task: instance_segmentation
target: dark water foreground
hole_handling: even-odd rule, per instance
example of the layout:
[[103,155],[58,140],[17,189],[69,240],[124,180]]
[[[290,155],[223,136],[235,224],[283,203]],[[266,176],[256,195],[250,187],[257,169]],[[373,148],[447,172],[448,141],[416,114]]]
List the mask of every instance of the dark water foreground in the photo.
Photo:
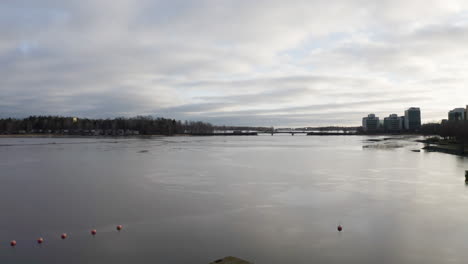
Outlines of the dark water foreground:
[[[468,258],[468,189],[464,182],[464,170],[468,169],[468,159],[440,153],[412,152],[423,145],[403,140],[367,141],[367,137],[334,137],[278,136],[250,137],[186,137],[141,139],[69,138],[0,138],[0,263],[207,263],[222,257],[232,255],[257,263],[464,263]],[[39,247],[34,241],[40,236],[45,238],[45,243]],[[70,237],[62,242],[59,237],[64,231]],[[125,226],[120,233],[115,230],[117,223]],[[338,224],[344,225],[343,233],[335,231]],[[98,232],[94,239],[88,232],[95,228]],[[14,249],[8,243],[14,238],[18,243]]]

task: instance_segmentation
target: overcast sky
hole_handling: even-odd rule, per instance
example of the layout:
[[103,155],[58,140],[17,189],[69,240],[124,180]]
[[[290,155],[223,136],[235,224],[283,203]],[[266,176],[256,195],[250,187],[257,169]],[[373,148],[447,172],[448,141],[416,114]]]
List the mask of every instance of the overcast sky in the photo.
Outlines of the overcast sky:
[[191,1],[169,0],[94,0],[42,1],[1,0],[0,5],[0,117],[23,117],[31,115],[69,115],[83,117],[102,118],[122,116],[150,115],[181,119],[209,121],[215,124],[281,126],[360,125],[362,117],[373,111],[381,117],[394,113],[402,115],[406,107],[421,106],[423,122],[446,118],[447,110],[468,105],[468,1],[464,0],[322,0],[195,0]]

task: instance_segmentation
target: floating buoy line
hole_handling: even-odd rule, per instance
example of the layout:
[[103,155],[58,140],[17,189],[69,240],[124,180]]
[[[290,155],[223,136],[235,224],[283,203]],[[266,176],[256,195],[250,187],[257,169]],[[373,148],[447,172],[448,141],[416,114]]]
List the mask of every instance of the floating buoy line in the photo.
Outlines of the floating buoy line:
[[[43,244],[45,241],[45,239],[41,237],[40,237],[36,240],[37,244]],[[15,240],[11,240],[10,242],[10,246],[13,247],[17,246],[17,241]],[[61,239],[64,240],[68,238],[68,237],[67,233],[62,233],[60,236]],[[97,234],[97,230],[96,229],[92,229],[90,232],[90,233],[93,237]],[[123,228],[123,225],[117,225],[116,228],[116,230],[120,232]]]
[[[37,244],[42,244],[45,242],[44,238],[41,237],[36,240],[37,242]],[[14,247],[17,245],[17,241],[15,240],[11,240],[10,242],[10,246],[13,247]],[[93,237],[96,236],[97,232],[97,230],[96,229],[92,229],[90,232],[90,233]],[[60,236],[61,239],[64,240],[68,238],[68,236],[66,233],[62,233]],[[116,230],[120,232],[123,228],[123,226],[121,225],[117,225],[116,228]],[[341,224],[337,226],[337,229],[340,233],[343,229],[343,228]]]

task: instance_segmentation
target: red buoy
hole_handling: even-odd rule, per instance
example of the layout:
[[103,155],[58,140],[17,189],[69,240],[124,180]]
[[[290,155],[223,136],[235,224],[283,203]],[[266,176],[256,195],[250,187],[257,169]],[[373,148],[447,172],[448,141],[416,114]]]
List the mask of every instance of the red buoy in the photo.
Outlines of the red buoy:
[[91,230],[91,233],[93,236],[97,234],[97,233],[96,229],[92,229],[94,230]]
[[340,233],[341,232],[343,228],[342,225],[338,225],[337,229]]
[[41,237],[37,239],[37,243],[40,244],[42,244],[44,241],[45,240]]
[[16,246],[17,242],[14,240],[13,239],[10,243],[10,244],[12,247]]
[[66,233],[62,233],[64,234],[61,234],[61,239],[66,239],[67,238],[67,234]]
[[119,231],[121,231],[123,228],[123,226],[121,225],[117,225],[116,229]]

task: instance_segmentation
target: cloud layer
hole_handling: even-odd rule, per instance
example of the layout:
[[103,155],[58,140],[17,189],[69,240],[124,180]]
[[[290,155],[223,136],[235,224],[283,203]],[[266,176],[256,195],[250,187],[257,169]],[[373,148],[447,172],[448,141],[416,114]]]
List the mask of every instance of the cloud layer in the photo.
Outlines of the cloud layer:
[[244,0],[152,1],[109,0],[33,1],[6,0],[0,3],[0,117],[51,114],[102,117],[152,115],[183,119],[210,121],[217,124],[237,125],[294,126],[321,125],[358,125],[362,116],[372,111],[381,116],[402,112],[409,106],[420,106],[425,121],[443,119],[449,109],[468,104],[468,48],[468,2],[461,0],[414,0],[410,1],[396,0],[281,1],[271,0],[248,1]]

